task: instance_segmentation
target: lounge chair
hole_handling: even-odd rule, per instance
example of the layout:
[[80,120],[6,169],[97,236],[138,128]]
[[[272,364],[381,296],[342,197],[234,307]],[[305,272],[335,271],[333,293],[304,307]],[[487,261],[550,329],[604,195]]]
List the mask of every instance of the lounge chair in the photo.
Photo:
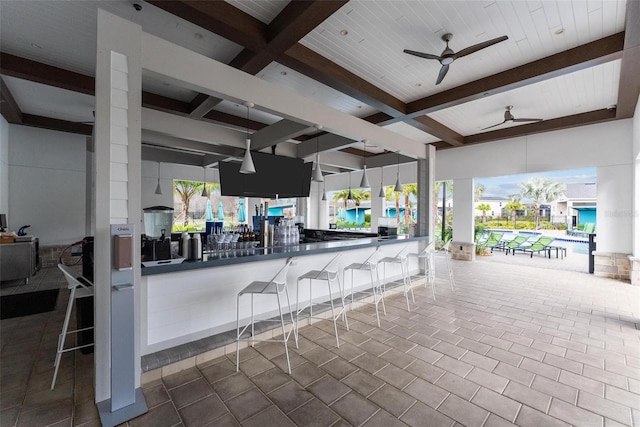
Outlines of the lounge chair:
[[486,249],[491,249],[491,253],[496,248],[501,249],[502,244],[501,240],[504,234],[503,232],[490,232],[486,239],[482,240],[478,242],[478,246],[484,247]]
[[507,242],[502,246],[505,250],[505,254],[509,254],[510,251],[515,249],[519,247],[526,242],[529,238],[529,236],[521,235],[517,235],[515,238]]
[[535,241],[530,244],[525,244],[517,248],[513,249],[515,256],[515,251],[518,250],[522,251],[525,253],[531,253],[530,257],[532,258],[534,253],[544,252],[546,258],[547,256],[551,257],[549,247],[555,239],[552,237],[545,236],[541,236]]
[[587,234],[593,234],[595,231],[595,223],[585,223],[584,229],[583,232]]

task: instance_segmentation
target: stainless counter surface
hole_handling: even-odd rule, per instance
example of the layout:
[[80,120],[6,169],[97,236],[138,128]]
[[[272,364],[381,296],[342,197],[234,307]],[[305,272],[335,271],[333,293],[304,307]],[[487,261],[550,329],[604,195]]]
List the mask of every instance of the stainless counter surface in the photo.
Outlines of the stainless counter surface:
[[412,237],[398,236],[375,237],[334,241],[307,243],[283,247],[257,248],[232,251],[222,254],[205,254],[202,261],[185,261],[179,264],[168,264],[150,267],[142,267],[141,274],[144,276],[208,268],[275,259],[341,251],[347,249],[359,249],[369,247],[375,247],[379,245],[396,244],[404,242],[422,241],[427,240],[427,236]]

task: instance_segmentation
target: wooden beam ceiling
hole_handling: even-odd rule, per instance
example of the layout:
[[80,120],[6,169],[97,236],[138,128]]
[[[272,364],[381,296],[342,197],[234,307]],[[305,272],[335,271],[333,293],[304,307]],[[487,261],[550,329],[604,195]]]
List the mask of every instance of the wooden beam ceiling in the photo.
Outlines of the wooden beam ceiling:
[[626,21],[624,45],[624,51],[622,57],[617,106],[617,118],[621,119],[633,117],[640,92],[640,1],[629,0],[627,3],[626,16]]

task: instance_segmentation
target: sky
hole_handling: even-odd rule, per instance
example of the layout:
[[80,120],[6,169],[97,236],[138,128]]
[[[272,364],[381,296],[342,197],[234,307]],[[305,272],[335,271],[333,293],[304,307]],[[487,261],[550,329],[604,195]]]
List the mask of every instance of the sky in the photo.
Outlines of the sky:
[[566,184],[571,183],[596,183],[596,168],[583,168],[577,169],[514,175],[489,178],[476,178],[474,182],[485,186],[484,196],[502,197],[507,198],[511,195],[520,193],[518,183],[534,177],[548,178],[552,181]]

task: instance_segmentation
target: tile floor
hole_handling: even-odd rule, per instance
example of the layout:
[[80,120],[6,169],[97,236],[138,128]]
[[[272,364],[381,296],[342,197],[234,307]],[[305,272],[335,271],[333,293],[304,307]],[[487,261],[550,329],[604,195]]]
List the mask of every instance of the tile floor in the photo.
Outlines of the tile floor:
[[[453,262],[456,284],[453,293],[443,273],[442,258],[438,258],[437,301],[430,299],[430,291],[416,286],[416,301],[410,314],[400,293],[386,299],[387,311],[378,329],[373,308],[368,306],[349,311],[350,332],[341,329],[341,347],[336,349],[332,323],[320,322],[302,329],[299,349],[291,345],[292,375],[285,374],[284,346],[270,342],[242,350],[241,373],[236,373],[232,354],[143,386],[149,412],[128,422],[127,426],[346,426],[350,425],[383,426],[405,425],[418,426],[640,426],[640,289],[618,281],[603,279],[584,273],[547,268],[549,260],[542,257],[515,262],[501,254],[473,262]],[[64,311],[2,321],[1,426],[100,425],[91,390],[92,356],[79,353],[66,356],[55,392],[49,391],[55,343]]]

